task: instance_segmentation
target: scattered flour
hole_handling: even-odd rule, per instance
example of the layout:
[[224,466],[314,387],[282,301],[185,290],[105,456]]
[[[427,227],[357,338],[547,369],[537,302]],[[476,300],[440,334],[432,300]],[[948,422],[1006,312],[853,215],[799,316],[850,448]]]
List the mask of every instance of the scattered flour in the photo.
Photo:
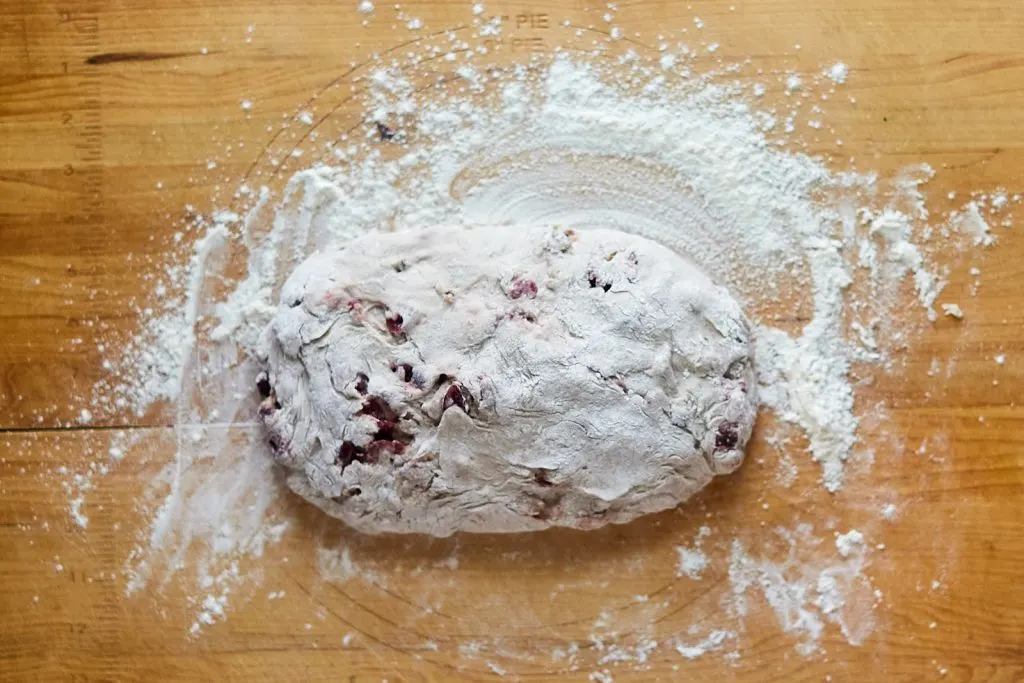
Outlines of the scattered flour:
[[692,547],[678,546],[676,548],[678,555],[678,563],[677,576],[686,576],[692,579],[700,579],[703,572],[709,564],[709,558],[701,549],[703,540],[711,535],[711,529],[703,525],[699,530]]
[[873,605],[873,585],[863,572],[868,564],[863,536],[855,530],[840,536],[836,543],[840,558],[805,559],[806,555],[822,545],[809,524],[800,524],[793,531],[781,528],[775,531],[788,545],[787,555],[780,561],[773,561],[764,557],[753,557],[739,539],[733,542],[729,571],[732,595],[725,605],[735,614],[745,615],[750,608],[747,595],[757,591],[771,607],[782,629],[801,638],[796,651],[809,656],[817,651],[827,621],[837,624],[850,644],[861,645],[874,628]]
[[686,645],[681,642],[677,643],[675,647],[676,651],[686,659],[691,660],[700,657],[709,652],[723,649],[727,640],[736,639],[736,633],[723,630],[714,630],[707,635],[704,639],[692,645]]
[[825,75],[836,84],[841,84],[845,83],[849,72],[848,66],[844,63],[838,61],[825,71]]
[[964,312],[958,304],[952,303],[942,303],[941,306],[943,313],[947,316],[961,321],[964,317]]
[[862,533],[857,530],[852,530],[846,533],[838,535],[835,542],[837,550],[842,557],[848,557],[856,551],[863,549],[864,545],[864,537]]
[[991,234],[989,225],[981,214],[981,210],[976,202],[971,201],[961,211],[955,212],[951,218],[951,224],[958,231],[970,237],[975,246],[989,246],[995,241],[995,237]]

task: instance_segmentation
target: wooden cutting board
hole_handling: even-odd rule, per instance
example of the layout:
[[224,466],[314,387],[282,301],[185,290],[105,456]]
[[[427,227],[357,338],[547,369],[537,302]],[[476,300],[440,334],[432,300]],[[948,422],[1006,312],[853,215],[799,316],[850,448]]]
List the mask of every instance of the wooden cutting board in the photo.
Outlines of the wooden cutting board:
[[[865,405],[884,400],[893,418],[869,472],[853,479],[838,505],[816,487],[810,465],[792,489],[776,487],[772,455],[760,439],[743,470],[684,509],[590,535],[555,533],[513,538],[462,538],[444,542],[352,541],[365,570],[332,582],[321,580],[312,542],[339,531],[306,510],[297,535],[264,557],[264,580],[232,603],[226,618],[195,639],[185,633],[194,614],[175,585],[126,599],[121,567],[147,522],[134,505],[150,477],[173,453],[168,407],[75,425],[104,359],[135,327],[135,309],[155,302],[147,275],[157,272],[187,203],[204,212],[238,180],[271,137],[267,130],[360,59],[411,38],[385,2],[365,28],[355,0],[325,2],[6,0],[0,4],[0,480],[0,681],[426,681],[522,679],[583,681],[606,668],[615,681],[1023,681],[1024,668],[1024,227],[1000,231],[994,248],[953,259],[946,297],[965,308],[965,321],[940,320],[917,339],[900,367],[860,392]],[[939,172],[927,190],[934,197],[996,187],[1024,191],[1024,5],[1016,0],[908,0],[619,2],[615,21],[630,36],[705,23],[701,39],[718,41],[724,60],[748,57],[766,71],[792,67],[809,75],[840,58],[853,70],[844,90],[857,104],[829,108],[846,153],[883,172],[924,160]],[[802,657],[767,605],[756,605],[739,637],[738,661],[713,653],[689,661],[665,644],[714,611],[727,582],[725,561],[730,530],[806,521],[842,531],[876,518],[883,499],[900,502],[899,518],[875,532],[870,577],[880,593],[873,634],[858,648],[829,625],[817,654]],[[512,60],[549,48],[563,19],[604,32],[605,3],[487,2],[485,14],[506,16],[503,48]],[[89,498],[89,528],[72,525],[59,468],[80,469],[121,429],[130,429],[140,442]],[[652,630],[662,642],[643,666],[603,664],[590,636],[610,603],[620,642]],[[689,543],[704,522],[717,529],[709,548],[715,562],[700,582],[677,577],[674,546]],[[430,33],[471,20],[470,1],[401,3]],[[422,568],[383,582],[367,569],[393,566],[399,556]],[[575,643],[582,649],[577,672],[549,653]],[[981,288],[972,296],[971,266],[982,268]],[[808,151],[835,151],[831,138]],[[941,359],[941,372],[928,374],[933,358]],[[267,590],[287,593],[271,603]]]

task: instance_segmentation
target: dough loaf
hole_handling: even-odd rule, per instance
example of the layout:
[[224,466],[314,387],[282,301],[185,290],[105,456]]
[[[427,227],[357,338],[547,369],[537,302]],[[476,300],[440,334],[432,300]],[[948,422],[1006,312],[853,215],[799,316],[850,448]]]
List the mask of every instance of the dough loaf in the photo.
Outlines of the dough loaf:
[[560,526],[589,529],[676,506],[708,484],[714,476],[734,471],[740,464],[757,412],[749,325],[738,303],[685,258],[649,240],[612,230],[507,226],[503,227],[442,227],[362,237],[335,251],[314,254],[293,272],[282,289],[279,311],[265,330],[261,357],[266,369],[256,383],[263,399],[259,409],[274,459],[288,470],[288,485],[298,494],[360,531],[449,535],[455,532],[521,532]]

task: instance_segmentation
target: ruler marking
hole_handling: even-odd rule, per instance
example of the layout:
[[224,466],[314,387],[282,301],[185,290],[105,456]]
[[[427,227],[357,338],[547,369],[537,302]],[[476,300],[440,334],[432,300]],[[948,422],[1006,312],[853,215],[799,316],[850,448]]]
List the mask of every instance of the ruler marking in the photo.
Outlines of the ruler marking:
[[83,218],[90,222],[102,222],[104,204],[102,94],[102,75],[93,67],[87,63],[87,59],[101,51],[99,17],[94,7],[77,14],[76,33],[78,39],[80,79],[82,96],[81,101],[81,121],[78,132],[79,141],[77,147],[82,174],[81,182]]

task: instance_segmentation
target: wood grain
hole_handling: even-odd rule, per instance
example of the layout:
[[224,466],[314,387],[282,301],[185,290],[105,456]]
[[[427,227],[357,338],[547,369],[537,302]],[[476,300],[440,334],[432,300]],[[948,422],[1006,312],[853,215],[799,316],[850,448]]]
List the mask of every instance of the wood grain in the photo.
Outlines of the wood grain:
[[[124,2],[2,0],[0,8],[0,424],[0,680],[139,681],[395,681],[498,680],[488,661],[531,681],[586,680],[597,658],[588,639],[604,605],[617,604],[615,624],[668,641],[719,608],[731,535],[807,521],[819,529],[873,528],[872,580],[883,596],[871,638],[854,648],[831,626],[821,642],[826,654],[802,658],[763,603],[746,619],[739,662],[731,665],[718,654],[687,661],[667,646],[652,653],[648,670],[613,669],[614,681],[685,680],[780,681],[962,681],[1004,683],[1024,680],[1024,519],[1024,239],[1019,228],[999,232],[999,244],[982,252],[954,255],[946,297],[963,305],[967,319],[926,325],[891,374],[858,371],[873,381],[858,397],[865,407],[884,400],[893,418],[885,433],[867,431],[876,459],[834,500],[821,491],[809,466],[792,489],[775,486],[779,457],[759,438],[748,466],[683,509],[591,535],[554,532],[526,537],[466,537],[444,541],[346,539],[359,560],[393,582],[319,579],[316,545],[338,543],[342,532],[294,500],[299,529],[263,558],[264,580],[199,640],[184,635],[194,615],[179,584],[126,599],[121,566],[147,524],[136,505],[147,483],[173,454],[167,406],[141,417],[115,411],[103,414],[87,429],[73,427],[102,373],[101,360],[134,332],[136,308],[155,304],[150,277],[159,272],[190,204],[205,212],[244,174],[271,137],[267,131],[358,60],[410,37],[385,11],[365,29],[353,2]],[[1010,0],[865,0],[813,3],[785,0],[686,3],[639,0],[619,3],[618,24],[648,37],[704,19],[702,39],[719,41],[724,60],[748,57],[765,70],[794,68],[808,75],[840,58],[853,68],[843,92],[858,102],[828,109],[836,133],[806,135],[809,152],[834,154],[837,136],[858,167],[890,171],[924,160],[939,172],[927,189],[935,196],[994,187],[1024,189],[1024,5]],[[61,467],[79,472],[124,428],[139,440],[89,497],[89,529],[71,524]],[[488,14],[545,13],[602,29],[605,3],[486,3]],[[713,524],[712,567],[701,582],[676,577],[674,546],[689,542],[703,522]],[[468,21],[470,2],[402,3],[432,31]],[[567,673],[549,652],[579,643],[587,665]],[[887,500],[902,506],[896,522],[879,524],[877,510]],[[548,38],[512,20],[506,37]],[[972,296],[970,266],[982,267],[981,288]],[[445,561],[458,550],[458,585]],[[504,656],[494,639],[531,658]],[[459,647],[478,640],[490,648],[475,654]],[[266,601],[270,590],[286,590],[286,599]],[[257,104],[248,117],[239,105],[244,98]],[[939,374],[927,374],[933,358],[942,360]]]

